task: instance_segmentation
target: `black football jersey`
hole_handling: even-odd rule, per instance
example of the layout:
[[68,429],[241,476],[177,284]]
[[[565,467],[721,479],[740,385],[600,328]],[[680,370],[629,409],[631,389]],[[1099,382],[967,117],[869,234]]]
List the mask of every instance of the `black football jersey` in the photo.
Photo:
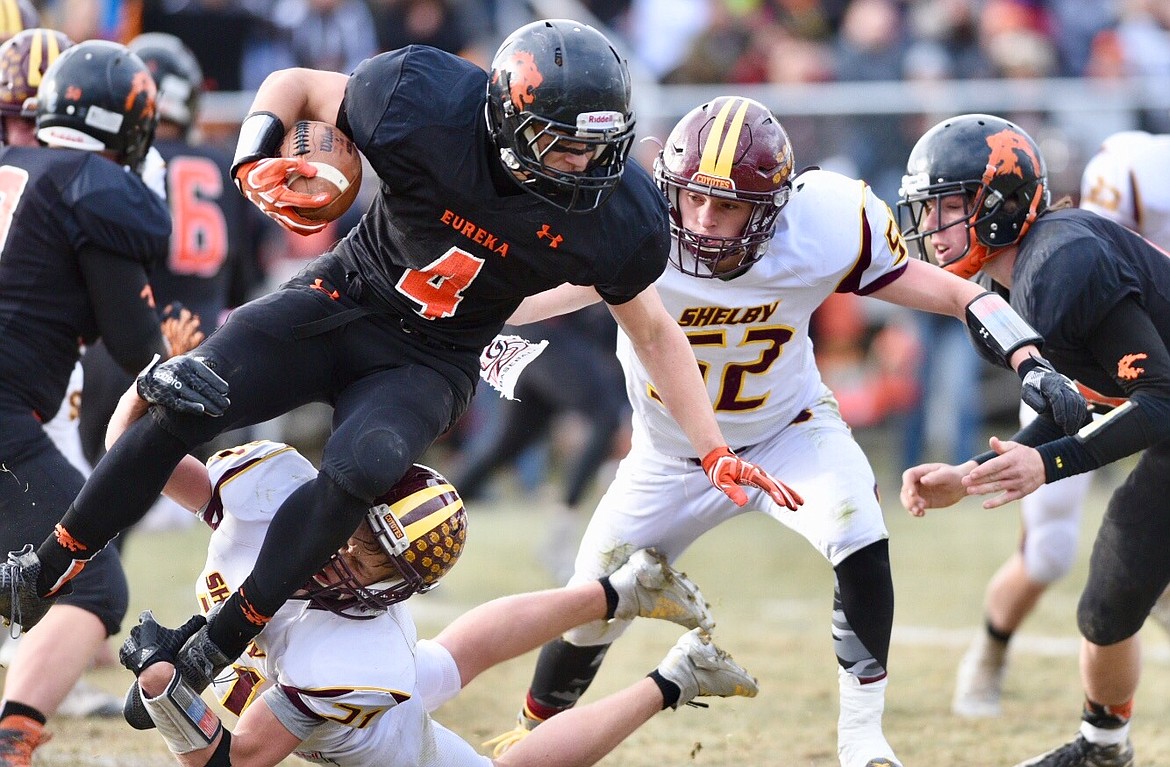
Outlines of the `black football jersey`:
[[370,162],[382,184],[366,215],[336,250],[384,307],[401,315],[409,329],[422,332],[445,345],[476,352],[488,343],[523,298],[566,282],[595,286],[607,303],[625,303],[655,281],[665,268],[670,238],[665,200],[646,171],[630,161],[616,192],[597,210],[584,214],[563,212],[527,193],[505,176],[485,122],[487,73],[465,60],[427,46],[414,46],[373,57],[359,66],[348,82],[339,123]]
[[[166,254],[171,219],[163,202],[135,175],[95,153],[64,149],[6,147],[0,151],[0,395],[12,403],[14,397],[47,418],[57,411],[82,343],[90,343],[106,333],[140,346],[159,339],[158,322],[150,302],[147,274],[154,261]],[[94,266],[118,279],[89,284],[82,270]],[[114,318],[102,326],[94,302],[120,307]]]
[[1170,342],[1170,256],[1149,242],[1121,225],[1087,211],[1072,209],[1046,213],[1035,222],[1021,244],[1013,272],[1010,305],[1044,337],[1043,353],[1059,371],[1109,397],[1126,396],[1111,371],[1105,370],[1090,352],[1088,340],[1105,315],[1127,296],[1133,295],[1144,308],[1164,341]]
[[156,266],[150,277],[156,301],[160,308],[176,300],[199,316],[205,333],[213,330],[228,305],[230,282],[238,272],[237,263],[248,258],[252,237],[247,216],[251,207],[235,188],[229,174],[231,157],[224,152],[208,147],[195,147],[178,140],[158,139],[154,144],[166,162],[166,182],[167,202],[172,218],[172,231],[168,253]]

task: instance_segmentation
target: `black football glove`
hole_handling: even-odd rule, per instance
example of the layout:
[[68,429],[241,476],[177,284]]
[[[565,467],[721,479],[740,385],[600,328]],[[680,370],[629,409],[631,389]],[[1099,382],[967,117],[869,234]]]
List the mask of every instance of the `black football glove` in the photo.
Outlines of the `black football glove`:
[[181,626],[174,629],[168,629],[157,622],[151,611],[147,610],[139,615],[139,624],[133,627],[119,650],[119,662],[138,677],[148,667],[159,662],[167,662],[175,664],[179,652],[189,638],[198,632],[206,623],[205,617],[201,615],[194,616]]
[[137,392],[144,400],[182,413],[207,415],[217,417],[222,415],[230,404],[230,400],[227,396],[229,385],[207,365],[202,358],[188,355],[179,355],[162,362],[156,357],[138,376],[136,382]]
[[1056,371],[1048,361],[1041,357],[1032,356],[1021,364],[1017,372],[1022,378],[1021,400],[1038,413],[1050,415],[1066,434],[1073,435],[1091,419],[1087,402],[1070,379]]

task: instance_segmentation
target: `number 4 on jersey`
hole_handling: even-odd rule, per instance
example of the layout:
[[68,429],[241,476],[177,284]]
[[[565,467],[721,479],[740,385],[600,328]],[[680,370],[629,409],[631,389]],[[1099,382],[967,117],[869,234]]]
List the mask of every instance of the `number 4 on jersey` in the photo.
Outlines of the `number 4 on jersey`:
[[452,247],[442,256],[420,270],[406,269],[396,285],[396,289],[420,307],[415,310],[428,319],[448,318],[454,315],[466,289],[478,275],[484,263],[484,259],[476,257],[456,247]]

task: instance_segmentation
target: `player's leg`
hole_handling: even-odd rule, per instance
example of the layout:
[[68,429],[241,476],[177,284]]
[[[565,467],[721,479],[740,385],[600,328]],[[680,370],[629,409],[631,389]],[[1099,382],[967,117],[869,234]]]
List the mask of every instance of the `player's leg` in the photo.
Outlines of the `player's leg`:
[[1133,471],[1111,497],[1094,544],[1090,559],[1088,580],[1078,605],[1078,625],[1082,634],[1081,677],[1085,695],[1079,732],[1074,740],[1024,764],[1051,767],[1131,767],[1135,755],[1129,738],[1130,722],[1141,671],[1140,641],[1137,635],[1153,605],[1170,581],[1170,560],[1164,554],[1170,546],[1170,515],[1166,514],[1166,499],[1170,494],[1170,448],[1155,445],[1144,452]]
[[[3,705],[0,709],[0,752],[26,756],[47,737],[42,728],[89,666],[108,635],[117,632],[128,602],[126,583],[116,551],[101,552],[77,578],[73,590],[50,609],[43,621],[47,627],[24,635],[4,679]],[[28,412],[19,417],[4,418],[3,453],[12,457],[4,465],[10,480],[0,484],[0,545],[13,546],[19,541],[40,539],[51,530],[55,519],[50,510],[64,507],[84,482],[81,475],[56,448]]]
[[[970,718],[998,716],[1001,712],[1002,686],[1006,673],[1010,640],[1051,583],[1065,576],[1074,563],[1084,505],[1091,481],[1091,474],[1081,474],[1044,486],[1021,500],[1021,544],[993,575],[986,588],[984,603],[984,625],[978,629],[958,667],[952,709],[956,715]],[[1021,402],[1020,413],[1021,424],[1025,425],[1035,418],[1035,412]]]
[[[19,574],[36,571],[36,595],[52,595],[119,532],[138,521],[154,503],[175,465],[188,451],[224,430],[262,421],[327,393],[330,380],[332,349],[324,339],[303,340],[295,337],[292,326],[329,316],[336,309],[307,291],[283,290],[237,309],[227,323],[200,347],[200,353],[229,384],[232,404],[221,418],[186,415],[156,407],[127,430],[94,470],[52,534],[45,539],[32,560],[19,566]],[[9,565],[0,571],[0,612],[6,612],[10,589],[5,581],[15,569]],[[304,365],[304,359],[312,359],[316,364]]]
[[[569,584],[594,580],[615,571],[639,548],[652,547],[672,562],[697,538],[725,519],[743,512],[718,492],[711,492],[710,484],[697,464],[688,460],[663,457],[636,445],[621,463],[613,483],[602,498],[587,527],[575,563],[575,574]],[[628,628],[629,620],[594,621],[571,630],[543,645],[516,728],[489,742],[499,755],[543,721],[573,707],[592,683],[610,645]]]
[[252,572],[208,624],[207,637],[229,658],[235,658],[295,589],[309,580],[344,543],[377,497],[393,486],[436,437],[447,429],[465,405],[442,375],[423,365],[405,365],[368,374],[348,385],[335,399],[334,430],[325,446],[319,476],[291,493],[274,515]]
[[746,459],[765,467],[801,493],[806,502],[797,513],[769,503],[768,514],[805,537],[834,567],[835,580],[832,619],[832,636],[839,669],[838,755],[842,767],[864,767],[874,761],[899,763],[883,734],[882,722],[887,682],[887,658],[892,626],[894,595],[886,540],[888,536],[878,499],[873,471],[846,424],[841,419],[831,394],[827,390],[808,416],[798,420],[771,439],[743,453]]

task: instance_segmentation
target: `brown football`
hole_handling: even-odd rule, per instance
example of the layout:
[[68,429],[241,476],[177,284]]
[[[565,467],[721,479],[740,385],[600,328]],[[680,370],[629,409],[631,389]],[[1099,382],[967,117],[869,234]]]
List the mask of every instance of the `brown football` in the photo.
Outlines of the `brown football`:
[[360,188],[362,175],[362,159],[354,144],[335,126],[321,121],[299,121],[286,133],[281,149],[281,156],[292,158],[301,156],[318,170],[315,177],[292,175],[286,184],[294,191],[312,194],[326,192],[333,198],[322,208],[295,208],[297,213],[307,219],[315,221],[333,221],[345,213],[352,204]]

